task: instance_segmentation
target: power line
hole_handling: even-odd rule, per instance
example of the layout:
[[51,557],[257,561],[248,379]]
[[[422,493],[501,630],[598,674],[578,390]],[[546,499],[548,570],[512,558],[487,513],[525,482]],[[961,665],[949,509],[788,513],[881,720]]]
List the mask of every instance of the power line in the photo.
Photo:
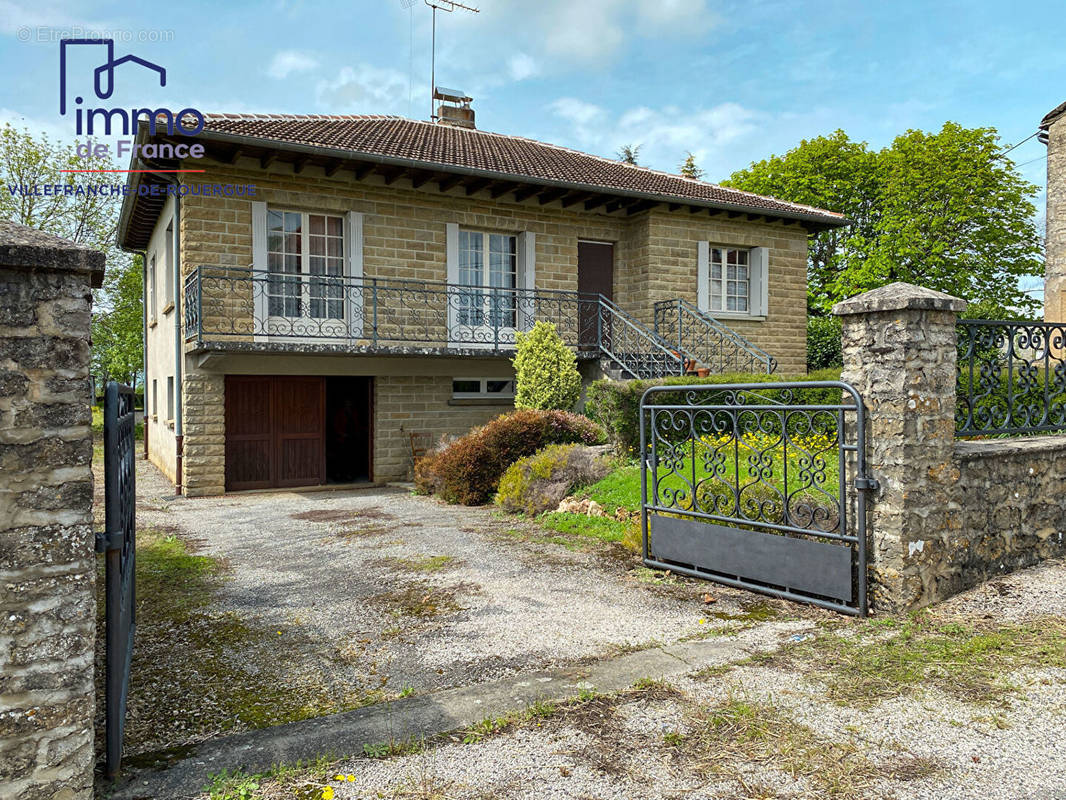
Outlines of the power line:
[[1032,134],[1019,142],[1011,146],[1002,152],[1000,155],[1004,155],[1010,152],[1031,139],[1035,137],[1040,133],[1037,131]]
[[1045,154],[1037,158],[1026,161],[1015,165],[1016,167],[1020,167],[1039,161],[1046,159],[1049,155]]

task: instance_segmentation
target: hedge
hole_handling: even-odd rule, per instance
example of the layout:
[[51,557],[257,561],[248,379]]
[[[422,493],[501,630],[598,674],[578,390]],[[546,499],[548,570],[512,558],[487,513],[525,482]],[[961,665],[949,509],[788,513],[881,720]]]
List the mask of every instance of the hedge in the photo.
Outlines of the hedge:
[[[639,422],[639,406],[641,397],[649,387],[663,385],[708,385],[766,383],[782,383],[818,381],[840,381],[840,368],[829,368],[801,376],[784,377],[775,375],[740,373],[711,375],[705,378],[679,376],[657,380],[614,381],[605,379],[594,382],[588,387],[585,413],[604,427],[611,441],[629,453],[636,453],[639,448],[640,435]],[[810,389],[793,389],[791,402],[799,404],[835,404],[841,401],[841,390],[833,388]],[[685,402],[681,395],[662,394],[657,397],[658,402]]]

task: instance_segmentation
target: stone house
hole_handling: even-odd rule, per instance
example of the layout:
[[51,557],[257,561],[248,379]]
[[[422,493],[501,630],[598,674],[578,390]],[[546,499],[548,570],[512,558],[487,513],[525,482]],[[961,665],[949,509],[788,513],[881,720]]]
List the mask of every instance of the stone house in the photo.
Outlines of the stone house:
[[[512,407],[514,334],[541,319],[553,322],[578,354],[584,376],[657,376],[694,370],[804,373],[807,236],[847,221],[839,214],[630,165],[515,136],[394,117],[208,114],[204,130],[192,139],[139,129],[136,169],[198,171],[133,173],[120,218],[119,243],[146,257],[147,454],[186,495],[203,495],[241,489],[403,479],[410,471],[412,442],[461,433]],[[169,146],[194,142],[205,149],[201,158],[170,158]]]
[[1045,115],[1039,126],[1040,138],[1048,147],[1047,167],[1045,288],[1045,320],[1051,322],[1066,322],[1066,101]]

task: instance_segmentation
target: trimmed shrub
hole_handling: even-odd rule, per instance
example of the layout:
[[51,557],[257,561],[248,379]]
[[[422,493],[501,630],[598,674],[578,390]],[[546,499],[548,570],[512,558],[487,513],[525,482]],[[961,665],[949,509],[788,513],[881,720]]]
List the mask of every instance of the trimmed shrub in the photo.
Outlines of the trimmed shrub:
[[592,484],[604,477],[609,469],[602,458],[593,450],[575,445],[550,445],[531,456],[520,459],[508,467],[501,479],[495,500],[496,504],[511,512],[523,512],[532,516],[556,509],[561,501],[573,488]]
[[433,455],[422,460],[416,470],[416,489],[423,493],[436,493],[448,502],[469,505],[483,505],[493,496],[506,469],[518,459],[531,455],[547,445],[572,443],[589,445],[603,443],[606,437],[602,428],[586,417],[569,412],[522,409],[500,416],[443,447]]
[[[783,383],[806,381],[840,381],[840,369],[824,369],[805,376],[786,377],[762,374],[722,374],[705,377],[680,376],[659,380],[636,380],[624,381],[598,380],[588,387],[585,410],[588,416],[602,425],[611,441],[627,453],[636,453],[640,443],[639,408],[641,397],[649,387],[663,385],[708,385],[742,383]],[[838,389],[791,389],[791,402],[799,404],[839,403],[842,398]],[[683,394],[666,393],[657,395],[657,403],[686,403]],[[719,399],[711,395],[706,402],[725,402],[724,392]]]
[[553,323],[538,321],[528,333],[516,332],[516,354],[513,361],[516,377],[515,408],[571,410],[580,396],[581,381],[574,352],[566,346]]
[[842,368],[842,325],[839,317],[808,317],[807,324],[807,367],[809,372],[830,368]]

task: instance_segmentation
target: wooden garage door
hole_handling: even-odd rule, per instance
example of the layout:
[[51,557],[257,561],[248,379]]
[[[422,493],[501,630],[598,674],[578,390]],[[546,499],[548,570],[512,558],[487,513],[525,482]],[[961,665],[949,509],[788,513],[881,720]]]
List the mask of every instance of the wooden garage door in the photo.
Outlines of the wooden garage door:
[[314,485],[325,483],[325,380],[319,377],[261,376],[226,376],[226,489],[231,490]]

